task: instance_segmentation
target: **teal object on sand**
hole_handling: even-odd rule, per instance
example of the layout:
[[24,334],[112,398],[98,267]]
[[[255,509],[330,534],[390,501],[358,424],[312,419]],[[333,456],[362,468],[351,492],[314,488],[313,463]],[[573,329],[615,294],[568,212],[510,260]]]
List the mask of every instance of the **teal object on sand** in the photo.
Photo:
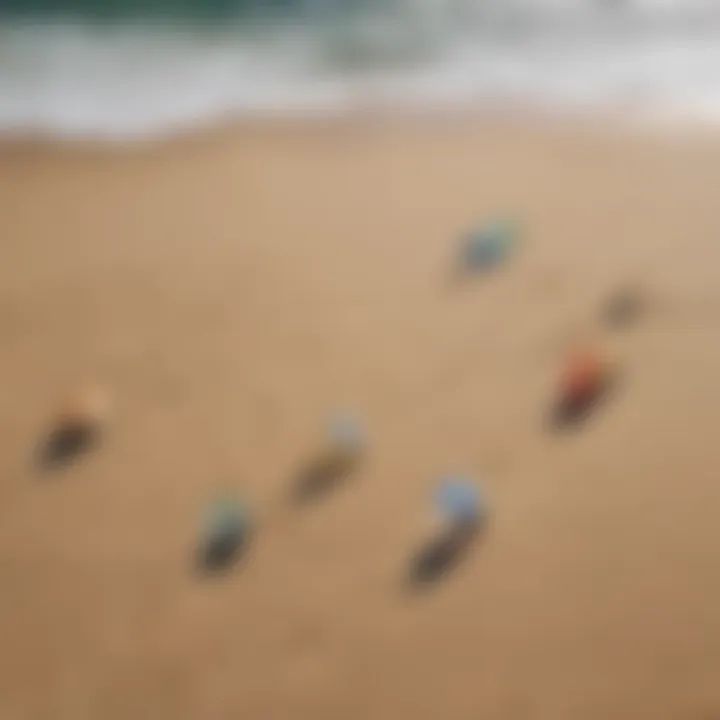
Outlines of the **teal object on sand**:
[[465,239],[461,254],[461,263],[465,268],[476,271],[492,269],[502,263],[516,247],[519,239],[519,229],[514,221],[509,219],[502,219],[493,221],[472,231]]
[[207,507],[203,516],[200,531],[200,551],[203,563],[209,567],[217,567],[227,565],[238,556],[246,546],[252,534],[253,525],[250,513],[245,504],[238,498],[228,495],[224,495],[211,502]]

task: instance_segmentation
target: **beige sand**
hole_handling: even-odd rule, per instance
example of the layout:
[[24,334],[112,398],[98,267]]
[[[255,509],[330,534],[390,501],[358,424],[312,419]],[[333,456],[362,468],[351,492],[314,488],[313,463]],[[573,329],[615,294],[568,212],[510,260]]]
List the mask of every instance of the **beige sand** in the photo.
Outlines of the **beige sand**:
[[[254,127],[122,155],[5,147],[0,158],[0,431],[0,719],[5,720],[306,720],[477,720],[652,720],[720,717],[720,481],[720,380],[720,218],[720,143],[690,140],[671,144],[586,131],[513,128],[454,122],[410,126]],[[598,303],[608,290],[627,277],[652,289],[656,307],[636,329],[605,338],[626,369],[625,385],[579,432],[561,437],[548,432],[544,422],[564,342],[571,331],[595,332]],[[444,581],[416,596],[404,584],[410,558],[427,535],[431,512],[428,495],[437,474],[456,469],[483,479],[495,509],[489,534]],[[41,478],[31,468],[30,455],[56,399],[84,378],[106,383],[116,395],[116,418],[104,447],[67,470]],[[351,407],[365,419],[374,442],[358,479],[309,509],[295,510],[285,502],[293,470],[317,445],[326,415],[336,407]],[[223,486],[243,488],[257,508],[263,526],[248,564],[225,578],[201,582],[192,571],[192,550],[201,503]],[[456,236],[476,220],[506,209],[518,214],[525,227],[525,244],[515,260],[495,276],[459,289],[448,281]]]

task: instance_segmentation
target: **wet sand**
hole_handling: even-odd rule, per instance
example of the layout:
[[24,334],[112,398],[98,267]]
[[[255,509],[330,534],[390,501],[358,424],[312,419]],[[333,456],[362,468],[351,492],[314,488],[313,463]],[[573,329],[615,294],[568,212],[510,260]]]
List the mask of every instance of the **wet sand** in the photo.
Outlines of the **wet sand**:
[[[385,719],[659,720],[720,718],[720,542],[717,426],[720,421],[720,222],[716,207],[720,175],[720,142],[711,138],[668,141],[587,129],[511,127],[467,121],[383,125],[253,126],[138,151],[105,152],[7,146],[0,151],[0,716],[4,720]],[[412,560],[430,534],[432,483],[444,472],[463,472],[481,480],[494,510],[489,527],[452,570],[420,591],[406,583]],[[40,474],[31,456],[59,395],[86,379],[101,382],[115,395],[116,414],[102,445],[65,469]],[[577,334],[598,339],[624,370],[619,390],[574,432],[552,433],[546,421],[566,343]],[[199,579],[191,562],[202,503],[228,486],[246,493],[261,527],[247,561],[223,578]],[[325,419],[336,408],[349,408],[364,419],[372,442],[358,475],[317,501],[299,508],[290,501],[294,473],[321,442]],[[459,236],[477,220],[511,213],[523,227],[522,247],[498,273],[459,285],[450,278]],[[638,283],[652,296],[646,317],[623,331],[604,329],[598,317],[606,293],[625,282]]]

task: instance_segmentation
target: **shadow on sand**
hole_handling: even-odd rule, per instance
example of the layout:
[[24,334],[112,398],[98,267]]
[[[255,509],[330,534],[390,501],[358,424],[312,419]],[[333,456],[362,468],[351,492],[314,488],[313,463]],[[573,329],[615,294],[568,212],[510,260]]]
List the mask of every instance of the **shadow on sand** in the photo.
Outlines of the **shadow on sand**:
[[616,330],[622,330],[637,325],[646,310],[646,302],[637,289],[630,287],[619,290],[609,297],[604,306],[602,316],[605,324],[610,328]]
[[480,541],[485,532],[485,524],[478,521],[473,523],[465,523],[454,525],[434,536],[424,543],[411,559],[407,579],[408,585],[411,590],[421,590],[436,584],[447,577],[452,571],[456,569],[467,556],[475,543]]
[[43,437],[35,451],[35,465],[41,470],[46,471],[60,468],[68,465],[91,450],[99,443],[101,432],[97,426],[78,424],[57,427]]
[[360,454],[340,450],[331,450],[325,454],[313,459],[301,468],[295,476],[291,489],[290,502],[295,505],[306,505],[320,500],[336,490],[350,480],[360,464]]
[[195,559],[195,569],[201,576],[215,576],[225,573],[238,566],[248,555],[252,545],[253,533],[248,530],[243,531],[227,532],[201,543],[196,552]]
[[575,401],[568,399],[562,398],[551,407],[548,419],[549,429],[553,431],[567,431],[579,428],[617,393],[619,384],[619,376],[615,373],[610,375],[594,394],[580,401]]

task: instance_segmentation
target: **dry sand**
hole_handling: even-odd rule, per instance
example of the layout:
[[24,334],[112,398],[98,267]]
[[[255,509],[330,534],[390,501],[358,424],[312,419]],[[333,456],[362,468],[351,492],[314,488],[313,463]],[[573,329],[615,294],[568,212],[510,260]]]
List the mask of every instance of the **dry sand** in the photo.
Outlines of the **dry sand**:
[[[0,156],[0,716],[1,720],[428,719],[659,720],[720,718],[720,441],[720,221],[716,207],[720,176],[720,141],[688,139],[674,143],[586,130],[510,127],[461,121],[406,125],[250,127],[149,149],[112,153],[6,147]],[[483,480],[494,510],[488,533],[441,583],[414,594],[404,584],[410,558],[428,534],[431,484],[445,471],[461,471]],[[573,434],[553,435],[544,424],[565,341],[572,331],[598,332],[626,370],[621,390]],[[116,397],[116,418],[103,446],[64,471],[40,475],[31,466],[31,453],[58,396],[84,378],[106,383]],[[365,419],[373,443],[360,476],[312,507],[294,508],[286,502],[293,471],[318,444],[327,413],[349,407]],[[241,488],[256,508],[262,528],[248,563],[223,578],[200,580],[190,562],[202,502],[223,486]],[[458,235],[483,217],[509,211],[522,220],[522,250],[498,274],[458,288],[448,280]],[[646,319],[624,333],[604,333],[595,319],[604,294],[627,278],[651,288],[655,301]]]

